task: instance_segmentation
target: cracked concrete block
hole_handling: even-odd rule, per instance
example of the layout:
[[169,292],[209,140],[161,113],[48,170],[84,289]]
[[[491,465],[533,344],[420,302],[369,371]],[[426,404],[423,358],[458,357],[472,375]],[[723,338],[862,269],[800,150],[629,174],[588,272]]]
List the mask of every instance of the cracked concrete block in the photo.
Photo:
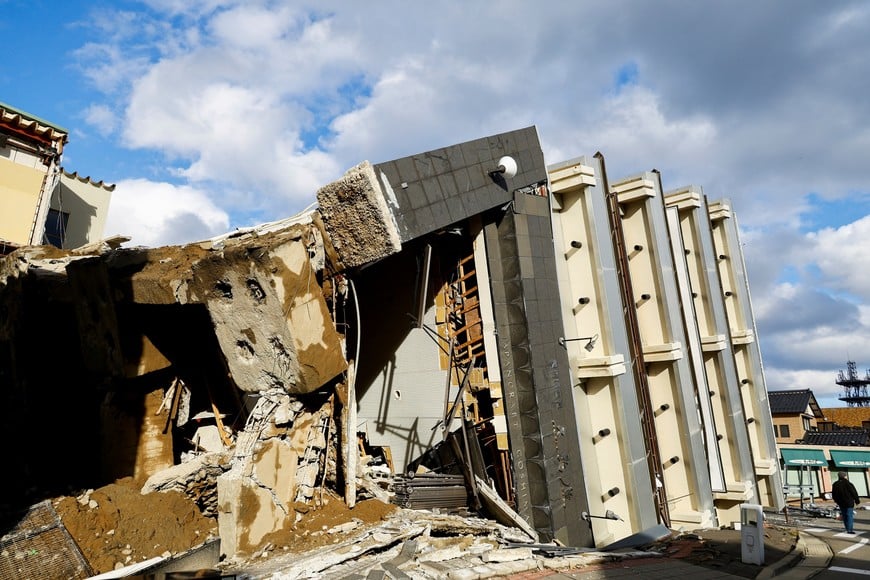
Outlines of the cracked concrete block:
[[297,392],[301,381],[299,361],[293,338],[287,325],[274,288],[264,280],[261,273],[247,268],[240,270],[227,268],[213,283],[214,290],[205,300],[217,339],[234,381],[241,390],[248,392],[256,392],[278,387],[290,392]]
[[305,244],[296,238],[260,251],[255,262],[247,251],[228,260],[232,267],[210,268],[197,277],[200,287],[210,286],[211,290],[205,300],[215,329],[215,333],[235,382],[244,391],[253,393],[278,386],[290,393],[301,394],[312,392],[346,369],[340,338],[335,330]]
[[274,439],[263,442],[253,457],[253,476],[266,488],[272,490],[275,500],[288,507],[295,497],[295,481],[296,467],[298,463],[298,453],[288,442]]
[[472,570],[477,573],[479,578],[488,578],[492,577],[496,575],[496,570],[492,567],[484,565],[473,566]]
[[387,205],[386,200],[370,162],[363,162],[345,173],[342,178],[319,189],[317,197],[322,222],[343,267],[350,268],[373,262],[395,253],[401,249],[401,241],[395,221]]
[[341,338],[335,330],[317,273],[324,264],[323,239],[316,225],[295,223],[275,229],[224,240],[220,243],[200,243],[151,249],[121,250],[107,256],[105,262],[112,278],[116,301],[138,304],[205,304],[219,345],[236,386],[243,391],[254,393],[277,387],[294,394],[310,393],[346,370]]
[[538,559],[533,556],[531,558],[504,562],[490,563],[490,565],[495,571],[496,576],[507,576],[513,574],[519,574],[521,573],[539,569]]
[[446,577],[452,580],[469,580],[474,579],[481,578],[480,574],[473,569],[465,568],[460,569],[452,570],[446,573]]
[[266,535],[282,528],[287,514],[276,504],[270,490],[262,487],[251,478],[241,478],[231,471],[218,478],[217,486],[218,492],[218,526],[221,539],[221,554],[232,556],[241,553],[251,553],[260,547],[260,543]]
[[454,559],[459,558],[466,554],[467,546],[463,544],[453,545],[423,553],[418,555],[418,561],[425,562],[442,562]]

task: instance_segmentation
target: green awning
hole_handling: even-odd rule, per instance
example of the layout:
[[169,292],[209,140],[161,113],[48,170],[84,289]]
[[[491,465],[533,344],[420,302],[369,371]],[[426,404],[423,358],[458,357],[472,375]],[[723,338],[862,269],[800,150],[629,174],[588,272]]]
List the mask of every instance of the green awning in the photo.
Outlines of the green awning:
[[835,450],[831,449],[830,453],[836,467],[853,468],[865,468],[870,467],[870,451],[844,450]]
[[818,449],[789,449],[781,448],[782,457],[786,466],[827,466],[828,462],[822,450]]

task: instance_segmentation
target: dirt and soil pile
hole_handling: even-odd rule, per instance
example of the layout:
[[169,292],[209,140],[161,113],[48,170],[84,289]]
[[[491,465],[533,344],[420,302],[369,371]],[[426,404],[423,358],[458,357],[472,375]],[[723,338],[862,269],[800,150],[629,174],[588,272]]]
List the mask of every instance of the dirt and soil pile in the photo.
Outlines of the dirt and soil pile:
[[358,533],[380,522],[398,508],[394,505],[385,503],[376,499],[369,499],[359,502],[352,508],[348,508],[344,501],[333,493],[328,493],[316,508],[297,501],[293,506],[293,511],[283,529],[266,535],[261,545],[268,550],[281,549],[300,553],[307,552],[326,545],[337,543],[347,534]]
[[128,478],[76,497],[60,497],[53,502],[62,521],[95,572],[100,573],[158,556],[176,554],[200,545],[217,532],[217,520],[202,515],[196,505],[183,494],[177,491],[157,492],[144,495]]
[[[217,535],[217,519],[203,516],[195,503],[181,492],[170,491],[141,494],[139,488],[128,478],[75,497],[67,496],[57,498],[52,502],[62,521],[95,573],[101,573],[160,556],[168,557],[194,548]],[[263,552],[274,550],[304,552],[334,543],[345,534],[356,533],[380,522],[398,507],[375,499],[362,500],[352,510],[336,495],[328,491],[315,507],[300,502],[295,504],[284,529],[268,535],[262,543]]]

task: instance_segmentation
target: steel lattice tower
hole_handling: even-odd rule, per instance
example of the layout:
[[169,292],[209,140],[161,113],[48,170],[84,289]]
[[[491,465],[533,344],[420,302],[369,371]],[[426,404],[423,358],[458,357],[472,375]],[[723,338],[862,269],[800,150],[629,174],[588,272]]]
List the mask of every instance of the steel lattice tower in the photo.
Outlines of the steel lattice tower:
[[849,407],[866,407],[870,406],[870,392],[868,392],[868,385],[870,385],[870,370],[867,371],[864,378],[859,378],[857,373],[855,361],[847,361],[847,371],[839,370],[836,383],[844,388],[844,394],[838,399],[847,403]]

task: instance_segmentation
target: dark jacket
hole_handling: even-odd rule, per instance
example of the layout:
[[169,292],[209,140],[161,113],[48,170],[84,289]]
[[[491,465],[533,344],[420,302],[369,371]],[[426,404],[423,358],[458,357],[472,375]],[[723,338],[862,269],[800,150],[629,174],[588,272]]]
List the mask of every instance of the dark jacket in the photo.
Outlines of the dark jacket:
[[859,503],[859,497],[856,489],[852,483],[846,479],[838,479],[832,486],[832,498],[841,509],[846,508],[851,508]]

